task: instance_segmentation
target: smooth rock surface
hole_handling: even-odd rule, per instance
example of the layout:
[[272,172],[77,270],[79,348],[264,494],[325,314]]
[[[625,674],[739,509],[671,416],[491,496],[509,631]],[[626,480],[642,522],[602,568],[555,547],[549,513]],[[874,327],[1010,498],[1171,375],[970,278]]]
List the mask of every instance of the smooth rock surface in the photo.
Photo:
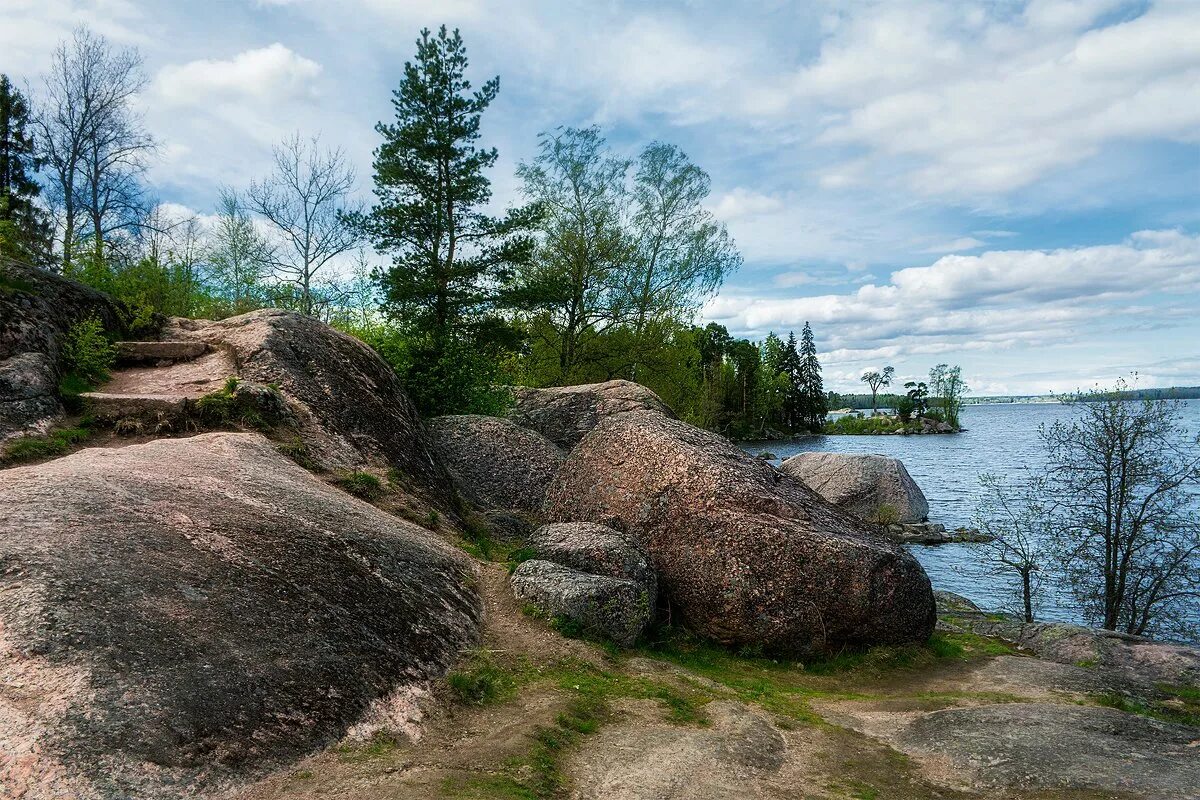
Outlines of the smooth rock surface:
[[522,387],[512,387],[515,402],[508,415],[511,420],[520,426],[539,432],[559,446],[568,450],[578,443],[601,420],[609,416],[636,410],[652,410],[673,417],[673,413],[657,395],[642,385],[627,380],[613,380],[604,383],[537,389]]
[[437,454],[450,471],[460,492],[479,509],[540,513],[548,484],[565,458],[565,454],[552,442],[537,432],[521,427],[506,419],[475,415],[440,416],[427,422]]
[[933,629],[936,611],[928,577],[912,555],[873,532],[871,527],[821,499],[815,492],[720,437],[650,410],[633,410],[603,418],[574,449],[547,493],[546,516],[553,521],[589,521],[612,525],[632,535],[647,549],[659,579],[659,590],[682,621],[698,633],[731,645],[760,645],[774,649],[800,652],[826,650],[841,646],[924,641]]
[[25,800],[48,798],[171,798],[208,796],[239,780],[272,769],[340,737],[374,701],[400,687],[438,677],[477,638],[481,612],[473,565],[466,557],[425,531],[332,488],[285,458],[258,434],[219,433],[108,449],[92,448],[40,465],[0,470],[0,784]]
[[889,506],[897,512],[901,523],[915,523],[926,519],[929,510],[927,500],[900,460],[879,455],[863,455],[823,452],[810,452],[796,455],[781,462],[780,471],[802,481],[828,501],[864,519],[875,520],[883,506]]
[[576,623],[584,634],[610,640],[623,647],[632,646],[652,618],[653,604],[645,587],[631,579],[592,574],[541,559],[521,562],[511,577],[511,586],[517,599],[533,605],[548,616]]
[[1200,797],[1200,760],[1195,752],[1198,729],[1167,723],[1107,708],[1035,703],[1010,703],[967,708],[952,708],[921,715],[886,739],[894,746],[913,757],[935,761],[937,770],[954,769],[963,788],[1011,789],[1071,789],[1120,792],[1146,800],[1183,800]]

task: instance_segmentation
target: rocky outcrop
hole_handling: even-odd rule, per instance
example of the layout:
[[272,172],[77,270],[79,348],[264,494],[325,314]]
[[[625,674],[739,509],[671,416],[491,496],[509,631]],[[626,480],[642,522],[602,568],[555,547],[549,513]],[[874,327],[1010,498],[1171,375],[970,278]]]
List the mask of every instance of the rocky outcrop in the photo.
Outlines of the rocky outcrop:
[[605,417],[574,449],[547,493],[546,514],[551,520],[599,522],[622,528],[645,546],[659,578],[659,589],[673,610],[691,629],[725,643],[803,652],[848,645],[924,641],[934,627],[935,607],[928,577],[912,556],[845,512],[825,502],[810,489],[717,436],[652,411],[636,410]]
[[486,511],[505,511],[538,514],[542,509],[546,488],[566,456],[557,446],[539,433],[519,426],[506,419],[474,415],[441,416],[428,422],[435,451],[452,474],[461,493],[477,507]]
[[927,517],[929,508],[925,497],[900,460],[878,455],[860,455],[824,452],[807,452],[784,460],[779,470],[802,481],[828,501],[864,519],[910,523],[920,522]]
[[402,686],[439,676],[476,638],[481,611],[471,562],[425,531],[339,492],[281,456],[258,434],[220,433],[107,449],[89,449],[40,465],[0,471],[0,737],[0,786],[27,798],[202,797],[336,740],[377,699]]
[[1111,709],[1047,703],[1007,703],[964,708],[951,708],[920,715],[883,735],[886,741],[912,758],[933,763],[940,772],[953,771],[957,788],[1009,796],[1008,791],[1068,790],[1102,792],[1104,797],[1117,796],[1161,800],[1199,797],[1200,761],[1195,755],[1196,728],[1164,722]]
[[17,435],[45,432],[64,412],[57,389],[62,374],[62,340],[73,325],[94,315],[114,335],[124,334],[125,328],[123,310],[107,295],[47,272],[0,259],[0,442]]
[[1153,687],[1160,684],[1179,686],[1200,686],[1200,647],[1153,640],[1098,628],[1052,622],[1027,623],[1011,615],[984,612],[967,599],[949,592],[937,592],[937,600],[944,622],[981,635],[993,636],[1013,643],[1041,658],[1065,664],[1081,665],[1119,678],[1131,684]]
[[611,640],[622,646],[631,646],[653,618],[657,592],[656,577],[646,555],[636,543],[612,528],[592,523],[561,523],[542,526],[530,538],[529,546],[537,557],[520,564],[512,576],[511,585],[517,598],[533,605],[548,616],[575,624],[585,633]]
[[627,380],[614,380],[603,383],[541,389],[513,386],[514,406],[509,412],[509,418],[518,425],[539,432],[559,446],[568,450],[573,447],[602,420],[609,416],[635,410],[650,410],[674,417],[673,413],[657,395],[642,385]]
[[995,537],[973,528],[961,527],[950,529],[939,523],[920,522],[916,523],[898,523],[886,525],[884,529],[887,536],[894,541],[904,544],[937,545],[953,543],[984,543],[993,541]]
[[219,321],[172,319],[163,338],[202,341],[232,354],[239,378],[277,388],[293,407],[306,462],[325,470],[347,470],[374,467],[396,470],[406,487],[449,509],[454,501],[450,476],[434,455],[429,438],[395,371],[364,343],[314,319],[293,312],[267,309]]

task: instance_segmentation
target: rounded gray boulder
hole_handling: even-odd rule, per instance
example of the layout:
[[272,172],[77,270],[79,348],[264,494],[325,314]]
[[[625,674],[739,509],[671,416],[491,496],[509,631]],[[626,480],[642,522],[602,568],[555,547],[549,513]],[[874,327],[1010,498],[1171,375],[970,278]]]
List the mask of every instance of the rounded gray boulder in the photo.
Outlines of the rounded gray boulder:
[[898,516],[895,521],[906,523],[920,522],[926,518],[929,510],[927,500],[900,460],[880,455],[864,455],[822,452],[800,453],[782,462],[780,471],[802,481],[826,500],[864,519],[873,521],[880,518],[882,508],[891,507]]
[[632,579],[593,574],[541,559],[522,562],[512,575],[511,584],[514,594],[518,599],[533,605],[541,612],[556,620],[574,624],[584,634],[610,640],[623,647],[632,646],[651,619],[653,612],[652,600],[645,587]]

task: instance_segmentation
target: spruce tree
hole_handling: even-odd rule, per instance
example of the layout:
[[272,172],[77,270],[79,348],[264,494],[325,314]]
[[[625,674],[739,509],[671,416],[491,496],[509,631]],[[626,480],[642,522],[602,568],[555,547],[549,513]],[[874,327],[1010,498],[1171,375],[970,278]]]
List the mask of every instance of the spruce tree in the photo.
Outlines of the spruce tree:
[[406,376],[413,398],[426,414],[466,410],[477,387],[486,384],[489,376],[476,374],[487,362],[473,359],[501,338],[504,328],[490,312],[497,306],[498,287],[507,280],[514,265],[529,260],[533,242],[528,233],[537,219],[536,206],[517,209],[498,219],[482,213],[492,194],[486,171],[497,162],[497,150],[479,147],[481,115],[498,94],[499,78],[491,78],[475,91],[465,76],[468,61],[462,36],[442,26],[436,35],[422,29],[415,60],[405,64],[403,80],[393,94],[394,122],[376,125],[383,139],[374,156],[376,205],[366,214],[352,217],[372,239],[377,250],[392,256],[392,266],[379,275],[387,310],[406,332],[409,363]]
[[819,431],[824,426],[827,413],[827,398],[824,391],[821,371],[811,327],[806,320],[803,328],[799,353],[800,359],[799,373],[800,415],[800,424],[812,431]]
[[783,355],[780,365],[780,374],[785,377],[787,388],[783,404],[783,420],[785,427],[794,430],[802,425],[803,413],[803,403],[802,362],[794,333],[789,331],[789,336],[783,351]]
[[32,176],[40,167],[32,136],[27,130],[30,122],[28,102],[5,75],[0,74],[0,255],[39,265],[48,262],[52,231],[45,211],[36,204],[41,189]]

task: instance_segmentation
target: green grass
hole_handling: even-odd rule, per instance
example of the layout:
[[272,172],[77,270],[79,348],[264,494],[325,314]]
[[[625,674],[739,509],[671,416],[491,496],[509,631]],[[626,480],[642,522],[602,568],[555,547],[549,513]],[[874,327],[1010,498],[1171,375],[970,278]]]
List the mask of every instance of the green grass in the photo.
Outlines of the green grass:
[[447,683],[454,698],[460,703],[481,706],[506,701],[514,695],[519,687],[531,679],[531,670],[527,667],[501,667],[487,653],[477,652],[470,657],[464,666],[448,674]]
[[561,767],[564,756],[584,739],[598,731],[609,717],[612,702],[622,698],[655,700],[663,710],[665,720],[678,725],[708,725],[702,707],[714,697],[711,693],[696,686],[677,687],[646,678],[629,676],[580,661],[567,660],[543,669],[535,669],[526,664],[502,668],[484,654],[475,654],[465,667],[451,674],[448,680],[451,690],[463,703],[477,705],[502,702],[512,698],[520,688],[535,682],[550,682],[568,698],[565,710],[556,716],[554,724],[537,727],[530,736],[529,749],[523,754],[498,767],[498,773],[449,778],[443,785],[443,795],[456,798],[529,798],[539,800],[560,797],[567,786]]
[[351,763],[359,763],[386,756],[392,753],[400,743],[400,739],[393,733],[385,729],[380,729],[375,732],[369,740],[361,744],[341,744],[335,750],[340,760]]
[[43,436],[29,436],[13,440],[5,446],[0,461],[10,464],[32,461],[55,457],[65,454],[77,445],[85,441],[93,434],[88,427],[74,427],[55,430]]
[[376,500],[383,496],[386,492],[380,479],[373,474],[363,471],[356,470],[341,473],[335,480],[335,484],[348,493],[365,500],[370,501]]
[[1113,692],[1092,697],[1093,701],[1098,705],[1167,722],[1200,727],[1200,688],[1189,686],[1179,686],[1161,685],[1157,688],[1165,697],[1153,700],[1144,700]]

